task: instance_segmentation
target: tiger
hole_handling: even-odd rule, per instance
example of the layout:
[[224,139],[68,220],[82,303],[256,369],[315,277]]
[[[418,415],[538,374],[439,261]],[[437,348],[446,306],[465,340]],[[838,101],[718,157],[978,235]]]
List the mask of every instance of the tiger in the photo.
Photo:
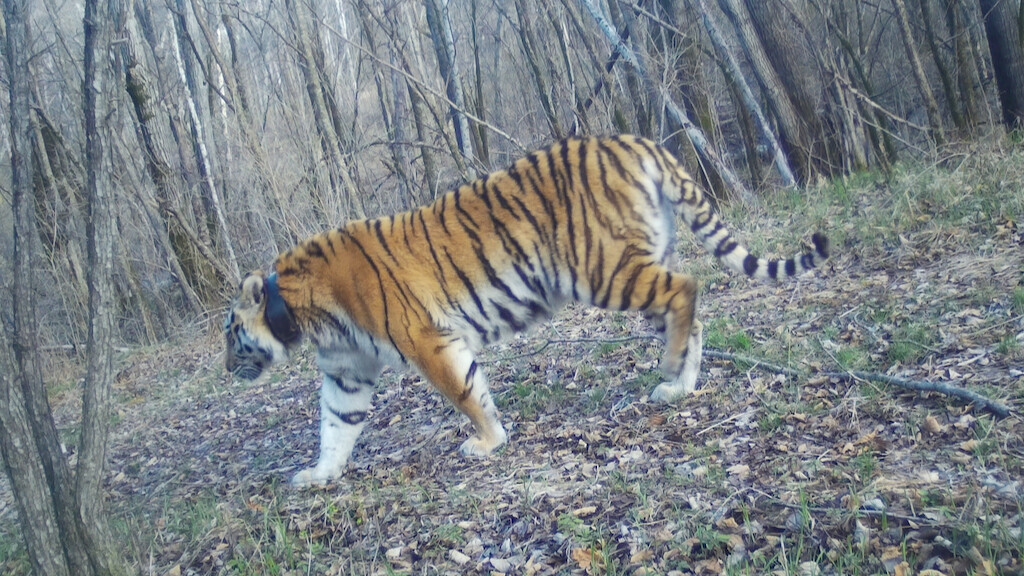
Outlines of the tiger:
[[625,136],[569,138],[517,160],[510,166],[448,192],[428,205],[395,215],[354,221],[307,238],[278,256],[269,275],[257,270],[245,276],[225,318],[226,370],[241,379],[254,380],[270,365],[285,361],[305,336],[312,341],[323,380],[320,392],[320,441],[318,462],[291,478],[296,487],[329,483],[341,477],[367,419],[377,379],[385,365],[416,370],[469,418],[475,431],[460,447],[465,456],[488,456],[507,439],[477,355],[481,348],[548,318],[570,300],[606,309],[641,311],[664,331],[665,351],[660,367],[666,378],[648,396],[654,402],[670,402],[695,390],[703,351],[702,324],[696,317],[697,280],[668,267],[675,248],[677,212],[702,245],[729,268],[754,279],[782,280],[815,268],[829,256],[827,236],[817,231],[812,236],[813,249],[784,260],[757,258],[733,238],[702,189],[669,151],[648,139]]

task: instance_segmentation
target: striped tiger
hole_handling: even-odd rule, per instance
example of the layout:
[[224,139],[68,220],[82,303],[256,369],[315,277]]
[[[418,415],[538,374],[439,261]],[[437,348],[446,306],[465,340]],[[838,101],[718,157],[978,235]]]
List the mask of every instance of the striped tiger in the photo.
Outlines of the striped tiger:
[[812,237],[814,250],[783,261],[754,257],[732,237],[699,187],[671,153],[649,140],[627,136],[569,139],[528,155],[512,165],[445,194],[430,205],[396,215],[352,222],[309,238],[277,257],[270,275],[256,271],[246,276],[225,320],[226,368],[242,379],[256,379],[269,364],[283,361],[304,335],[314,342],[323,379],[320,402],[320,454],[316,466],[294,475],[293,485],[327,483],[342,473],[366,421],[377,378],[385,365],[414,368],[470,419],[477,432],[460,446],[463,455],[486,456],[507,440],[476,354],[483,346],[549,317],[569,299],[612,310],[639,310],[657,321],[667,333],[662,369],[668,380],[652,390],[652,400],[667,402],[694,391],[702,355],[702,326],[695,316],[697,282],[666,266],[676,241],[676,211],[706,249],[732,269],[759,280],[795,277],[827,258],[827,239],[817,232]]

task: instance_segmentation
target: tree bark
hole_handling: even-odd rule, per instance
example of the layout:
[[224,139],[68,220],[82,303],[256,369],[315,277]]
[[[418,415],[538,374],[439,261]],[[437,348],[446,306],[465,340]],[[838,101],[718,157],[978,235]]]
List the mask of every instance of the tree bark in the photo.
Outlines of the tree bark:
[[944,0],[944,10],[947,29],[954,42],[956,81],[959,88],[960,100],[956,103],[962,110],[962,115],[965,125],[969,129],[977,124],[981,115],[978,105],[977,86],[981,86],[969,32],[973,25],[968,19],[969,15],[965,14],[961,9],[962,0]]
[[[7,28],[5,52],[9,82],[13,193],[12,208],[14,219],[13,315],[14,323],[11,343],[15,362],[14,380],[21,386],[20,394],[8,394],[14,399],[21,397],[28,426],[31,431],[31,437],[11,438],[35,453],[44,471],[50,504],[30,503],[26,509],[53,509],[60,536],[60,543],[51,543],[45,551],[30,552],[30,558],[53,553],[54,549],[62,548],[63,561],[55,561],[57,566],[63,566],[72,574],[90,574],[91,567],[85,551],[72,490],[72,477],[70,469],[60,449],[59,439],[46,394],[40,359],[35,296],[35,244],[38,240],[31,191],[32,182],[29,63],[28,59],[32,52],[29,43],[30,32],[25,3],[17,0],[4,0],[4,14]],[[33,537],[26,545],[34,544],[39,538]],[[33,491],[23,496],[29,498],[37,494]],[[11,434],[24,430],[19,425]],[[22,523],[35,521],[22,519]]]
[[519,35],[524,54],[529,66],[535,84],[536,90],[552,136],[556,140],[562,139],[563,133],[556,114],[549,90],[549,82],[541,63],[537,48],[538,43],[533,30],[532,17],[524,0],[514,0],[519,27]]
[[86,187],[88,202],[87,230],[89,311],[86,371],[75,497],[93,570],[96,575],[128,574],[128,569],[120,555],[107,523],[102,485],[111,421],[111,387],[113,378],[114,292],[112,281],[114,258],[113,251],[114,243],[113,187],[104,157],[104,122],[112,113],[111,96],[117,93],[109,56],[115,37],[121,41],[127,9],[119,0],[105,0],[105,10],[100,10],[100,0],[86,0],[84,20],[85,49],[83,90],[86,148]]
[[[141,198],[142,208],[156,236],[156,243],[163,248],[169,265],[192,312],[199,313],[204,307],[195,291],[206,281],[197,265],[188,265],[194,258],[188,248],[190,244],[192,249],[203,256],[206,265],[214,269],[220,269],[219,273],[223,278],[229,275],[221,260],[210,252],[202,252],[201,243],[190,241],[196,235],[188,230],[189,224],[172,207],[171,197],[172,193],[171,168],[158,146],[151,121],[157,116],[153,106],[153,97],[149,81],[141,64],[136,60],[134,43],[129,39],[121,44],[119,63],[124,75],[125,87],[134,111],[136,137],[144,154],[146,170],[155,187],[156,201],[160,216],[155,215],[147,199]],[[145,16],[136,11],[136,17]]]
[[[189,112],[191,137],[198,169],[205,197],[209,199],[210,208],[216,221],[216,230],[224,249],[229,274],[225,280],[232,284],[237,284],[241,279],[240,271],[217,188],[213,180],[213,171],[206,145],[206,139],[196,100],[195,82],[190,67],[191,58],[184,48],[187,38],[184,0],[177,0],[178,12],[175,18],[176,34],[172,36],[175,46],[174,52],[176,59],[178,73],[183,85],[186,107]],[[200,227],[206,223],[200,222]]]
[[723,68],[728,80],[735,86],[741,97],[741,102],[754,121],[758,132],[768,143],[772,150],[775,165],[786,187],[796,186],[796,181],[791,168],[781,148],[749,86],[743,77],[742,72],[734,56],[725,43],[718,26],[704,0],[698,0],[698,5],[703,16],[705,26],[713,45],[724,63]]
[[743,183],[719,157],[702,131],[688,117],[685,111],[674,101],[666,88],[659,88],[653,85],[645,69],[629,47],[625,46],[616,32],[596,7],[592,0],[580,0],[584,7],[589,11],[603,33],[615,49],[620,50],[624,61],[630,66],[652,94],[658,98],[669,114],[684,130],[701,158],[711,165],[733,192],[744,202],[752,203],[756,201],[754,197]]
[[933,22],[933,16],[930,4],[931,0],[919,0],[925,37],[934,62],[938,71],[947,105],[956,128],[962,132],[967,128],[959,103],[954,82],[942,54],[939,41],[936,37],[936,31]]
[[474,155],[467,117],[464,112],[466,107],[461,84],[461,77],[458,64],[448,8],[448,0],[425,0],[427,18],[441,76],[446,88],[446,94],[451,102],[450,113],[459,150],[465,160],[468,179],[475,178],[476,173],[473,167]]
[[904,0],[892,0],[900,30],[900,35],[909,60],[913,75],[923,99],[929,121],[932,137],[940,144],[944,139],[941,118],[937,104],[920,60],[909,23],[909,17]]
[[[319,42],[311,34],[306,12],[299,5],[299,0],[286,0],[285,2],[294,35],[296,52],[313,116],[318,139],[328,166],[332,193],[341,199],[343,212],[342,218],[362,218],[365,214],[357,200],[358,192],[347,169],[339,142],[338,120],[328,107],[323,84],[323,75],[318,66],[313,42]],[[326,220],[335,220],[334,216],[321,215]],[[324,221],[326,226],[334,223]]]
[[978,0],[982,11],[993,69],[996,80],[1004,125],[1009,129],[1024,127],[1024,37],[1018,23],[1021,7],[1021,0]]
[[[30,55],[27,2],[23,0],[3,0],[3,13],[6,29],[4,49],[10,107],[9,130],[11,149],[12,189],[12,207],[14,215],[14,331],[10,349],[6,337],[7,325],[0,332],[0,447],[16,503],[23,537],[33,571],[40,576],[68,576],[72,568],[79,569],[85,565],[81,558],[68,558],[61,544],[64,530],[52,492],[53,454],[44,453],[37,441],[37,418],[30,407],[43,383],[38,367],[38,341],[34,330],[35,308],[32,281],[32,245],[35,241],[34,216],[31,206],[32,174],[30,108],[30,88],[28,62]],[[39,377],[32,382],[26,382],[26,376]]]
[[[775,59],[786,61],[787,56],[772,58],[773,52],[786,49],[771,44],[777,42],[787,43],[794,49],[799,45],[791,30],[777,30],[776,26],[785,26],[775,20],[780,15],[774,14],[771,20],[764,18],[760,21],[753,19],[754,15],[763,16],[760,12],[762,0],[755,0],[757,7],[744,6],[740,0],[719,0],[719,5],[734,27],[770,111],[778,125],[782,148],[796,171],[796,177],[802,182],[807,182],[820,172],[820,151],[815,139],[820,138],[821,125],[815,109],[814,100],[798,75],[787,78],[775,66]],[[770,11],[777,12],[780,6],[775,5]]]
[[25,408],[25,399],[17,379],[17,368],[8,343],[5,326],[0,332],[0,449],[13,493],[27,553],[34,574],[41,576],[66,576],[70,574],[61,541],[53,499],[48,489],[48,479],[34,441],[31,422]]

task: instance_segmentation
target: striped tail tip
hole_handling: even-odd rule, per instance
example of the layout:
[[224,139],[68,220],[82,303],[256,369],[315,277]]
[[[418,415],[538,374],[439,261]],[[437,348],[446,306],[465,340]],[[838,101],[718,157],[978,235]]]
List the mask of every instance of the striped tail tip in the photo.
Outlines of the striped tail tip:
[[818,256],[822,259],[827,259],[829,256],[829,242],[827,237],[820,232],[815,232],[812,236],[812,242]]

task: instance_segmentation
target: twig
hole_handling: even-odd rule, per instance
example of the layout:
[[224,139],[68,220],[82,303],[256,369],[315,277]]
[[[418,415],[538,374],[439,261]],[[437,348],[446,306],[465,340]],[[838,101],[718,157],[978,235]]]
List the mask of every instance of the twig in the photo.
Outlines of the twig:
[[859,379],[890,384],[913,390],[935,392],[964,399],[980,406],[1001,417],[1008,417],[1011,409],[1006,405],[969,390],[938,382],[910,380],[882,374],[857,371],[849,371],[844,373],[834,372],[824,372],[819,375],[839,379],[843,381],[851,381]]
[[759,495],[776,505],[791,509],[826,514],[832,513],[839,514],[848,514],[872,516],[880,516],[910,522],[923,526],[946,526],[944,523],[917,516],[900,514],[886,510],[879,510],[864,508],[853,510],[842,508],[823,507],[789,503],[755,488],[750,488],[750,491]]
[[[1001,417],[1008,417],[1011,409],[1006,405],[969,390],[938,382],[912,380],[876,373],[857,371],[847,371],[845,372],[819,372],[818,375],[829,378],[835,378],[841,381],[851,382],[858,379],[889,384],[912,390],[936,392],[950,396],[958,397],[973,403]],[[741,362],[764,368],[770,371],[796,377],[802,377],[807,375],[796,370],[744,356],[704,348],[704,356],[729,361],[735,363]]]
[[[911,380],[877,373],[858,371],[844,372],[816,372],[817,375],[846,382],[861,380],[885,383],[912,390],[934,392],[956,397],[966,400],[1001,417],[1008,417],[1011,409],[1006,405],[966,389],[939,382]],[[702,353],[706,357],[729,361],[735,364],[740,363],[750,364],[754,368],[762,368],[769,371],[797,378],[807,378],[808,373],[747,356],[705,348]],[[621,343],[640,340],[651,340],[664,341],[659,335],[639,335],[629,337],[609,339],[603,338],[549,339],[532,351],[500,357],[486,362],[488,364],[521,358],[538,354],[553,344],[582,343],[590,342],[605,343]]]

